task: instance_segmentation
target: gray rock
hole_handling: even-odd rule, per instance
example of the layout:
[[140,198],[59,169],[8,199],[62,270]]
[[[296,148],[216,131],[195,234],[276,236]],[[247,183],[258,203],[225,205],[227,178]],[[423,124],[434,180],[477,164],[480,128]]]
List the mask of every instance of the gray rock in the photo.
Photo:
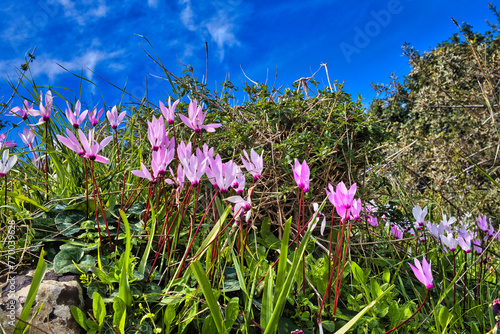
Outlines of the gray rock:
[[[73,318],[69,306],[74,305],[84,310],[85,305],[82,288],[77,275],[68,275],[64,276],[56,274],[52,271],[48,270],[40,286],[28,320],[30,320],[43,303],[42,307],[32,322],[30,328],[27,333],[32,334],[52,333],[59,334],[75,334],[84,333],[84,331]],[[24,275],[19,275],[11,276],[11,280],[0,285],[0,322],[6,333],[12,333],[17,320],[11,321],[13,312],[17,318],[20,315],[29,290],[34,271],[31,271]],[[14,284],[15,288],[14,298],[12,300],[12,295]]]

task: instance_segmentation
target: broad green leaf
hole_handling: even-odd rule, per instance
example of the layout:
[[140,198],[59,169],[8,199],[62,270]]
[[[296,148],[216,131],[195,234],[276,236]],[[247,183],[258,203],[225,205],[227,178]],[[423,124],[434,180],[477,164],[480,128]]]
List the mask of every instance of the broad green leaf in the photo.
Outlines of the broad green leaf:
[[94,291],[93,298],[93,311],[94,317],[97,321],[99,327],[102,327],[106,313],[106,309],[104,301],[102,297],[99,293],[95,292]]
[[119,334],[125,334],[126,309],[126,305],[125,304],[119,297],[115,297],[114,300],[113,307],[114,311],[113,320],[113,325],[115,329],[119,331]]
[[225,312],[225,319],[224,324],[227,331],[227,332],[231,332],[230,331],[233,326],[234,322],[235,322],[239,312],[239,298],[237,297],[233,297],[229,302],[227,305]]
[[64,211],[58,214],[55,219],[55,224],[58,230],[65,236],[71,236],[80,231],[80,224],[86,220],[86,215],[84,212],[76,210],[67,210],[69,211]]
[[71,305],[70,308],[72,314],[74,318],[80,326],[86,330],[88,330],[88,328],[86,324],[87,317],[85,315],[82,310],[80,310],[77,306],[73,305]]
[[212,315],[209,315],[204,319],[202,329],[202,334],[217,334],[219,333],[216,326],[213,318]]
[[69,273],[82,274],[74,264],[74,262],[78,264],[83,257],[84,253],[82,249],[78,247],[65,247],[55,256],[53,261],[54,263],[54,268],[55,272],[59,274]]

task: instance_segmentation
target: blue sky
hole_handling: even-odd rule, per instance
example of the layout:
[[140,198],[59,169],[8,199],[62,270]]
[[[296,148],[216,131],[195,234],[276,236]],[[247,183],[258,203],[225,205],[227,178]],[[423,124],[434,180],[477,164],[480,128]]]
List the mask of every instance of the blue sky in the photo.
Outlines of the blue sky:
[[[345,81],[345,89],[356,97],[361,93],[366,106],[375,95],[371,88],[371,82],[388,83],[391,72],[401,77],[409,71],[406,58],[402,57],[401,47],[406,41],[421,51],[428,50],[458,31],[450,18],[470,23],[475,30],[484,31],[488,28],[484,19],[495,20],[488,8],[489,1],[450,0],[436,1],[398,0],[345,1],[310,0],[262,1],[144,0],[140,1],[72,0],[19,0],[2,2],[0,26],[0,72],[3,78],[16,79],[16,70],[23,61],[25,53],[36,47],[36,60],[30,65],[36,84],[68,87],[78,91],[79,80],[62,69],[57,63],[76,73],[83,72],[86,77],[98,83],[107,105],[120,104],[121,93],[97,78],[87,68],[91,69],[108,80],[140,97],[146,93],[146,77],[153,100],[166,99],[171,92],[166,81],[154,77],[163,74],[141,49],[140,45],[151,51],[144,40],[134,34],[147,36],[167,68],[176,75],[183,72],[178,62],[193,65],[199,78],[205,75],[206,67],[205,41],[209,47],[208,85],[213,89],[230,75],[235,86],[243,87],[243,82],[249,82],[242,71],[253,81],[273,83],[277,72],[277,86],[290,87],[296,79],[309,76],[320,68],[315,78],[322,84],[327,84],[324,68],[319,67],[326,62],[331,80]],[[83,85],[82,100],[92,106],[96,103],[103,105],[99,92],[89,85]],[[3,79],[0,83],[0,102],[6,102],[12,91]],[[241,94],[237,103],[244,102],[245,96]],[[65,97],[73,99],[75,95],[68,92]]]

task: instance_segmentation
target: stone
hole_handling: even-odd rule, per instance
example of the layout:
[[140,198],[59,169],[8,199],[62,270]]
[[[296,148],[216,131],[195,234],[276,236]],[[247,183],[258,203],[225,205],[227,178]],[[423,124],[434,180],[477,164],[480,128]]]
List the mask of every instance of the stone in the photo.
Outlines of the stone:
[[[29,321],[43,302],[43,306],[31,323],[32,325],[27,332],[29,334],[43,334],[47,333],[66,334],[74,334],[85,333],[82,327],[74,320],[70,310],[71,305],[74,305],[85,311],[85,302],[82,289],[77,275],[61,275],[57,274],[52,270],[48,270],[40,286],[30,313]],[[34,272],[29,270],[28,274],[11,276],[10,280],[0,285],[0,322],[6,333],[12,333],[17,320],[12,320],[14,314],[17,319],[20,315],[28,293]]]

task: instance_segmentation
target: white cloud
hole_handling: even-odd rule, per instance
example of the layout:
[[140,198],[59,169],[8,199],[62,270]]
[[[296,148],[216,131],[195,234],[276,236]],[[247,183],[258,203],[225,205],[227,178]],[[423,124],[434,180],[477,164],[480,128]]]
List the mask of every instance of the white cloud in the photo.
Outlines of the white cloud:
[[32,66],[32,73],[34,76],[41,75],[47,75],[52,82],[58,75],[66,72],[66,70],[73,71],[79,71],[83,68],[87,79],[92,80],[93,76],[92,70],[93,72],[98,64],[99,63],[111,60],[117,57],[123,53],[123,51],[117,51],[109,53],[95,50],[90,50],[82,55],[69,60],[64,60],[56,58],[46,57],[40,56]]
[[148,0],[147,2],[149,7],[152,8],[156,8],[158,5],[158,0]]
[[234,34],[234,24],[228,19],[223,11],[219,11],[217,16],[214,17],[208,22],[205,25],[213,41],[217,44],[219,56],[220,61],[224,58],[224,51],[226,46],[230,47],[236,45],[240,45]]
[[194,14],[191,8],[191,5],[189,0],[181,0],[180,3],[182,4],[186,4],[186,7],[181,11],[180,18],[182,22],[187,29],[191,31],[195,31],[197,28],[194,23]]
[[[242,20],[240,19],[241,13],[245,12],[248,14],[250,8],[240,0],[220,2],[220,1],[205,2],[201,1],[192,6],[191,0],[177,0],[183,9],[180,13],[180,19],[185,28],[196,33],[203,42],[210,39],[216,44],[219,60],[223,60],[226,49],[240,44],[236,36],[237,31]],[[192,9],[195,8],[196,12]]]
[[[69,18],[73,20],[81,26],[85,26],[89,18],[93,20],[97,18],[105,17],[109,9],[106,5],[105,0],[101,0],[93,1],[95,0],[76,2],[76,4],[70,0],[56,0],[63,8],[64,16]],[[85,12],[85,15],[81,14]]]

